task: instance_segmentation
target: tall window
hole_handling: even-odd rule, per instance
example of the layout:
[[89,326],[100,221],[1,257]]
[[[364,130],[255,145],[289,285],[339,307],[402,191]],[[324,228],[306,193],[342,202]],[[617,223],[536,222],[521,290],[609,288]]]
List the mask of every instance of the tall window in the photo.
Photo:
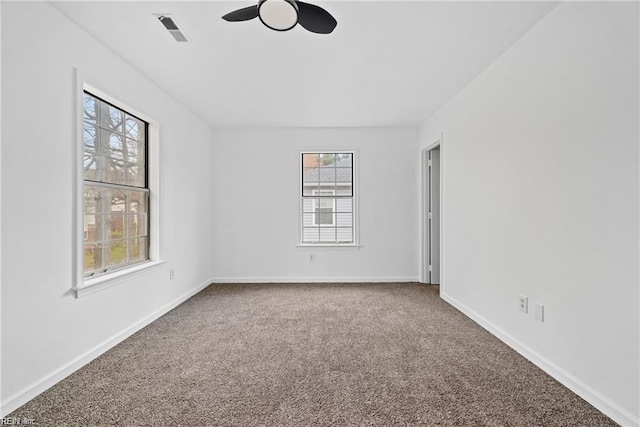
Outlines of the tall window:
[[148,123],[102,100],[87,92],[83,93],[83,137],[84,181],[83,189],[84,235],[83,261],[85,278],[94,277],[120,268],[147,261],[149,257],[149,190],[147,182],[147,144]]
[[302,153],[301,158],[302,185],[301,192],[302,214],[302,244],[322,243],[345,244],[354,243],[354,200],[353,169],[354,153],[342,152],[344,153]]

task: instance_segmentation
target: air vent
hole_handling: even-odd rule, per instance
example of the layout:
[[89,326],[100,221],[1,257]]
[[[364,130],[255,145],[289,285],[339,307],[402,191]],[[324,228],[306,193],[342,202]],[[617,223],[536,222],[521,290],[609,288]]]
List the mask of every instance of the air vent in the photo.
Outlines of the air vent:
[[177,42],[187,42],[188,40],[184,33],[180,29],[177,24],[175,20],[171,15],[165,14],[157,14],[155,15],[162,24],[174,38]]

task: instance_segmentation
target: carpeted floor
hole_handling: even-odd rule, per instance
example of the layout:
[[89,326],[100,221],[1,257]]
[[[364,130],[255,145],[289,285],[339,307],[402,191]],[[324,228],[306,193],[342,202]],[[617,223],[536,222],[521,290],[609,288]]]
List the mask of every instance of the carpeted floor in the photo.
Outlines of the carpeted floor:
[[607,426],[616,424],[439,298],[437,287],[407,284],[215,284],[211,286],[8,416],[28,418],[43,426],[416,426],[450,425],[461,426]]

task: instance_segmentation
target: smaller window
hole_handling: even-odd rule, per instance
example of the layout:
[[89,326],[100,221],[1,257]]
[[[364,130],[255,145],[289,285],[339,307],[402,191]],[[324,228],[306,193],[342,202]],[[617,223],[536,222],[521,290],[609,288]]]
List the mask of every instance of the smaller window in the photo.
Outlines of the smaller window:
[[351,244],[355,243],[354,208],[354,152],[333,152],[331,153],[302,153],[301,158],[301,244]]

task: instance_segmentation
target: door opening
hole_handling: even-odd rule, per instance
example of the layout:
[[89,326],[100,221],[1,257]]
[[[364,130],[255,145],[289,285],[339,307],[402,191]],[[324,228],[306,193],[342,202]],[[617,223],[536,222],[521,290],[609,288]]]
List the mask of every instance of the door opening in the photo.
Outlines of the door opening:
[[441,167],[440,144],[438,143],[423,152],[423,199],[424,203],[423,210],[423,256],[423,282],[430,284],[440,284],[440,268],[441,250],[440,246],[441,222],[440,216],[441,194]]

